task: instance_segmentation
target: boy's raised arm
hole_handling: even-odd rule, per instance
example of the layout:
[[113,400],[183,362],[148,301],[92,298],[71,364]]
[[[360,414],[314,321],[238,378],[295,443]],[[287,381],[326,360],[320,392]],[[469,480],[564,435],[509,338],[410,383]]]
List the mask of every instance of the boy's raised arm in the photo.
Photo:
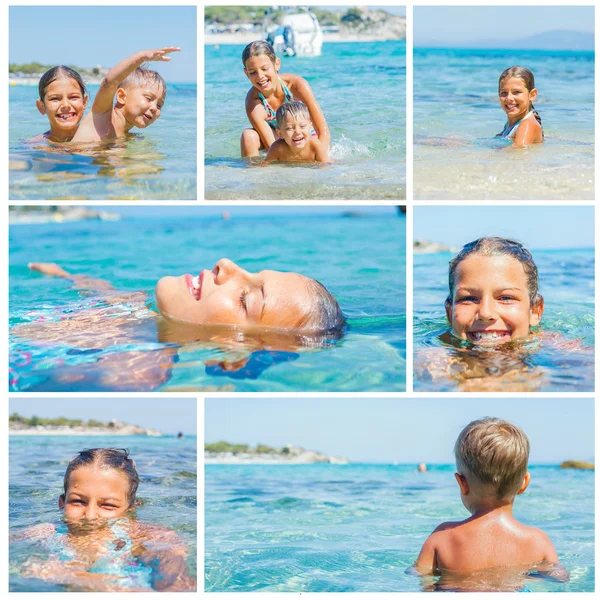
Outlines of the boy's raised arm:
[[140,51],[130,56],[111,68],[102,81],[99,89],[93,103],[92,112],[101,114],[110,111],[113,106],[113,102],[115,94],[121,82],[138,67],[144,63],[154,61],[167,62],[172,59],[166,55],[170,53],[180,51],[179,47],[166,47],[161,49]]

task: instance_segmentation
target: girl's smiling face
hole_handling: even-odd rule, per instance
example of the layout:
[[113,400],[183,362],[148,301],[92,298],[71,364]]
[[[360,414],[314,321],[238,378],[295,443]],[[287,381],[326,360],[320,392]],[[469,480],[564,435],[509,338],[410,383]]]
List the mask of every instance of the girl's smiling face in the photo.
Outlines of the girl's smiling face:
[[516,77],[510,77],[501,82],[499,88],[499,96],[501,107],[507,115],[508,119],[511,124],[523,118],[529,112],[531,105],[537,96],[537,89],[528,90],[523,79]]
[[68,141],[74,134],[83,116],[88,100],[87,95],[83,95],[79,85],[74,79],[62,77],[52,82],[46,88],[43,101],[37,100],[36,105],[40,113],[47,116],[50,123],[50,130],[53,137],[60,141]]
[[308,285],[309,279],[297,273],[285,273],[267,270],[256,273],[247,272],[229,259],[220,259],[212,270],[203,270],[196,276],[188,274],[177,277],[162,277],[155,288],[157,307],[163,316],[180,321],[196,324],[232,325],[250,328],[257,326],[284,329],[294,329],[302,324],[313,307],[313,299]]
[[460,339],[479,345],[492,346],[527,337],[531,327],[539,324],[543,311],[543,302],[531,307],[526,274],[522,264],[517,260],[509,256],[487,256],[473,253],[457,265],[451,305],[446,306],[447,315],[452,327],[452,333]]
[[67,492],[59,498],[59,508],[64,509],[64,518],[71,522],[90,521],[95,521],[99,519],[111,519],[120,517],[129,509],[128,495],[129,491],[129,483],[126,477],[116,469],[104,468],[93,464],[78,467],[70,474]]
[[277,85],[278,73],[280,66],[280,61],[277,57],[274,64],[269,56],[265,54],[251,57],[246,61],[244,71],[246,75],[254,87],[262,93],[275,91]]

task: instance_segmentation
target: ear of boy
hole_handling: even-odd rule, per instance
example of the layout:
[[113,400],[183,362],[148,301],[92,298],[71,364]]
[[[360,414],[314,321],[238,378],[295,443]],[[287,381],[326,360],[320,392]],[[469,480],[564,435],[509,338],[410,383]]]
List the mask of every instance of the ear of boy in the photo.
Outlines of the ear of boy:
[[517,491],[517,495],[519,495],[523,493],[527,488],[530,482],[531,477],[529,472],[528,471],[525,475],[521,488]]
[[118,88],[115,96],[117,104],[122,106],[123,105],[124,105],[126,100],[127,94],[126,90],[123,88]]
[[459,473],[455,473],[454,475],[457,482],[459,486],[460,490],[462,496],[466,496],[469,492],[470,488],[467,480],[465,476]]

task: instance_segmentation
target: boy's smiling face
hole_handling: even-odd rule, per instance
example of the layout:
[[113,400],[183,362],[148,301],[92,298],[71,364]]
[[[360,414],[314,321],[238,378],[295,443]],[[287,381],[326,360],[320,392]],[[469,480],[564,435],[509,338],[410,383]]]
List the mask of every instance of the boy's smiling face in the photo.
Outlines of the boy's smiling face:
[[136,127],[141,128],[146,128],[157,120],[160,116],[165,100],[166,91],[157,85],[150,86],[123,88],[119,88],[117,92],[117,102],[122,105],[122,113],[126,121]]
[[530,301],[526,275],[522,264],[517,260],[508,256],[486,256],[474,254],[465,259],[457,266],[451,306],[446,307],[448,318],[452,326],[452,333],[458,338],[477,345],[492,346],[527,337],[531,327],[539,324],[543,310],[543,304],[532,307]]
[[278,128],[278,133],[288,146],[292,148],[301,149],[305,147],[311,135],[311,123],[310,119],[303,116],[298,116],[297,118],[290,114],[287,114]]

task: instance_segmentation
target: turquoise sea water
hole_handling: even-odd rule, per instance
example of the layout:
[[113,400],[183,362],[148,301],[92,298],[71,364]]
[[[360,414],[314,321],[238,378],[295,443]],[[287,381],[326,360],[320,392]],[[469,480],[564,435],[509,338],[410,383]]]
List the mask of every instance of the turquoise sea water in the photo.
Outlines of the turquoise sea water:
[[[238,217],[233,207],[230,221],[214,217],[166,216],[150,219],[152,208],[144,208],[139,217],[116,222],[92,221],[44,225],[16,225],[10,227],[10,369],[11,389],[22,391],[180,390],[253,391],[404,391],[405,385],[405,219],[388,210],[363,217],[325,216],[276,216]],[[210,269],[222,257],[228,257],[251,272],[267,269],[300,272],[320,281],[334,295],[348,318],[349,328],[341,340],[327,343],[326,347],[269,352],[269,347],[258,350],[233,343],[204,342],[193,336],[184,341],[157,331],[157,320],[148,312],[126,302],[109,309],[99,293],[90,295],[74,289],[68,281],[32,274],[26,265],[32,261],[54,261],[69,271],[110,281],[118,290],[148,292],[147,306],[153,307],[153,289],[159,277]],[[86,310],[93,320],[100,320],[101,336],[85,335],[88,325],[82,327],[81,336],[67,343],[60,322],[79,315]],[[207,364],[215,359],[232,361],[250,358],[248,370],[229,371]],[[15,335],[25,323],[37,328],[58,327],[58,335]],[[104,334],[115,318],[122,321],[110,341]]]
[[270,166],[266,168],[249,167],[241,160],[239,142],[242,131],[250,126],[244,109],[245,97],[251,86],[243,71],[241,59],[243,45],[205,46],[205,187],[207,199],[397,199],[405,197],[405,98],[406,92],[405,41],[325,44],[321,56],[312,58],[282,57],[280,72],[300,75],[308,81],[324,114],[331,132],[330,154],[335,163],[328,166]]
[[[542,341],[527,346],[525,352],[519,357],[475,347],[471,354],[457,353],[455,347],[441,343],[439,336],[449,329],[445,315],[444,303],[448,293],[448,264],[454,253],[414,254],[414,342],[415,364],[420,356],[426,356],[433,350],[437,355],[441,353],[447,356],[448,361],[467,356],[474,360],[480,360],[488,375],[493,377],[509,370],[523,369],[526,376],[525,385],[533,391],[567,391],[578,392],[594,390],[594,250],[572,250],[534,251],[533,256],[538,268],[540,292],[544,298],[545,306],[541,324]],[[415,391],[457,391],[458,380],[442,377],[431,379],[428,375],[416,376],[414,380]],[[510,390],[511,381],[506,381],[506,391]]]
[[[86,200],[195,200],[197,196],[196,167],[196,84],[168,84],[167,97],[160,118],[145,130],[133,129],[131,138],[110,144],[109,149],[97,151],[90,155],[77,154],[73,152],[47,152],[42,145],[34,147],[23,142],[48,130],[48,120],[36,110],[37,86],[9,86],[9,152],[10,156],[9,195],[10,200],[59,200],[63,199]],[[89,108],[99,86],[91,85]]]
[[[441,49],[416,48],[414,54],[414,185],[415,199],[539,199],[545,200],[594,199],[594,52]],[[497,89],[499,75],[512,65],[525,66],[533,72],[539,95],[534,105],[541,116],[545,135],[545,142],[525,149],[511,149],[506,141],[494,138],[504,127],[506,116],[499,104]]]
[[[381,592],[419,591],[432,580],[404,573],[414,562],[425,539],[441,521],[465,519],[468,515],[460,500],[451,465],[433,466],[427,473],[416,473],[416,465],[395,465],[352,464],[348,465],[205,465],[205,591]],[[527,491],[516,499],[514,514],[523,523],[543,529],[556,547],[560,560],[570,572],[569,584],[545,580],[526,580],[523,587],[530,591],[594,591],[594,473],[561,469],[554,466],[530,466],[531,483]]]
[[[115,436],[11,436],[9,447],[9,527],[11,536],[21,534],[26,528],[41,524],[61,522],[62,513],[58,508],[58,497],[62,493],[63,479],[68,462],[80,451],[86,448],[109,447],[123,447],[129,449],[131,457],[135,460],[140,479],[137,497],[143,503],[135,509],[136,519],[141,522],[160,526],[176,532],[186,543],[188,550],[186,560],[189,574],[195,578],[197,569],[197,459],[196,455],[197,441],[195,435],[179,439],[173,437]],[[33,556],[42,557],[49,552],[42,545],[23,540],[11,543],[9,561],[11,591],[76,591],[70,587],[21,576],[20,570],[24,562]]]

